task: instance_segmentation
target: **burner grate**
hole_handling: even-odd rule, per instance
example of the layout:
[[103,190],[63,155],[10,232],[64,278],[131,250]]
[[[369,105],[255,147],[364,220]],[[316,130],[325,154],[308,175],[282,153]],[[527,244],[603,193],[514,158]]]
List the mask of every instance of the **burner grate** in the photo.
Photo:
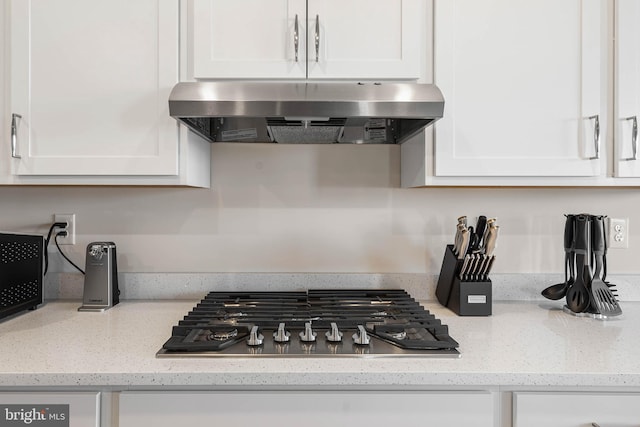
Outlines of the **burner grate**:
[[[199,303],[173,328],[172,336],[158,353],[158,357],[175,356],[254,355],[283,356],[361,355],[380,356],[391,355],[458,356],[458,343],[449,336],[448,327],[433,315],[403,290],[336,290],[328,289],[303,292],[211,292]],[[282,323],[291,338],[283,342],[276,340],[276,332]],[[334,325],[342,335],[342,340],[328,339]],[[310,342],[308,327],[315,336]],[[369,338],[363,340],[359,334],[363,334]],[[255,334],[250,339],[252,327]]]

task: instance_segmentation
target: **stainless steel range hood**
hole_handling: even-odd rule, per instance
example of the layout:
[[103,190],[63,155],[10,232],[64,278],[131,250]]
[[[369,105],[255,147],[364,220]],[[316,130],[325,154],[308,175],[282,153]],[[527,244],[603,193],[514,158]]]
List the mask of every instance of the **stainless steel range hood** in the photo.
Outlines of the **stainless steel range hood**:
[[443,116],[444,100],[441,92],[435,85],[407,83],[365,83],[292,83],[270,82],[183,82],[174,87],[169,98],[170,115],[185,124],[193,131],[212,142],[267,142],[290,143],[359,143],[392,144],[401,143]]

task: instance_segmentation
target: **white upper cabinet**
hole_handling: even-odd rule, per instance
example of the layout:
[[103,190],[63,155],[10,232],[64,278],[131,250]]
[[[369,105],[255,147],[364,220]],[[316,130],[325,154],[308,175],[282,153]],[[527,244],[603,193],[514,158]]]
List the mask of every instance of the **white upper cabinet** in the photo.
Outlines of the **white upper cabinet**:
[[10,168],[11,158],[5,154],[9,152],[9,129],[6,125],[5,114],[5,106],[7,105],[6,88],[6,82],[5,75],[8,62],[5,56],[5,41],[6,35],[3,29],[7,27],[8,19],[5,14],[5,6],[6,2],[0,1],[0,90],[0,153],[4,153],[4,156],[0,154],[0,185],[10,183],[11,179],[11,173]]
[[601,0],[490,0],[435,0],[434,5],[434,80],[443,92],[445,100],[444,118],[435,124],[435,157],[434,176],[439,177],[587,177],[600,175],[606,150],[600,147],[604,142],[606,112],[603,80],[606,64],[603,52],[603,4]]
[[351,0],[347,2],[336,0],[234,0],[194,0],[192,13],[193,29],[193,77],[197,79],[305,79],[419,79],[422,38],[427,30],[425,6],[421,0]]
[[636,0],[617,0],[615,13],[616,27],[615,101],[613,127],[615,141],[614,162],[615,177],[640,177],[640,156],[637,145],[637,122],[640,115],[640,25],[640,3]]
[[[172,0],[55,0],[18,0],[10,2],[10,94],[10,105],[5,114],[13,129],[12,172],[19,181],[25,177],[48,176],[54,184],[60,176],[75,177],[107,176],[118,177],[111,183],[124,183],[119,177],[157,177],[169,184],[187,184],[184,155],[189,154],[186,146],[181,153],[179,128],[168,112],[168,94],[179,78],[179,3]],[[194,179],[200,184],[208,185],[208,172],[203,179]],[[88,183],[94,181],[79,178],[70,183]]]
[[416,79],[420,77],[420,50],[423,45],[421,41],[426,21],[424,7],[418,0],[399,0],[395,1],[383,0],[310,0],[308,15],[308,78],[313,79],[327,78],[332,79],[350,78],[375,79]]
[[193,73],[195,78],[304,78],[306,74],[306,21],[305,0],[193,0]]

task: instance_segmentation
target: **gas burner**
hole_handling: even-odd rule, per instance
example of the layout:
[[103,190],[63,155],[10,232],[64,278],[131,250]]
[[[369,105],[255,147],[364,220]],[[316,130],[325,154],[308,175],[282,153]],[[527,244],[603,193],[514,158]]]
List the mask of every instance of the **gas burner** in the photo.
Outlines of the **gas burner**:
[[238,331],[235,327],[234,329],[226,330],[224,330],[212,331],[210,335],[209,336],[210,339],[216,341],[227,341],[234,338],[238,336]]
[[402,356],[425,357],[459,357],[458,343],[449,336],[447,327],[403,290],[311,290],[307,292],[211,292],[173,328],[172,336],[158,353],[158,357],[330,357],[393,357]]
[[402,340],[406,339],[407,335],[406,331],[403,330],[403,331],[393,333],[389,333],[389,336],[396,340]]

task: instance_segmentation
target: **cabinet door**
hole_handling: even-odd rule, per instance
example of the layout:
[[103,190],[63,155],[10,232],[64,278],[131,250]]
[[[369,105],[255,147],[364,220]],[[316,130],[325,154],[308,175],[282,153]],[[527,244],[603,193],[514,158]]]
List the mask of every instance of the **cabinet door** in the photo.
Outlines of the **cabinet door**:
[[615,144],[615,176],[622,177],[640,177],[640,155],[637,151],[637,121],[640,115],[640,28],[637,24],[640,20],[640,3],[636,0],[617,0],[616,5],[616,62],[615,95],[616,103],[613,127]]
[[[445,117],[435,124],[435,176],[595,176],[600,174],[601,160],[596,158],[605,154],[599,147],[599,137],[604,135],[604,111],[601,99],[603,73],[600,68],[607,65],[600,62],[604,37],[601,32],[605,6],[602,0],[569,0],[560,2],[553,0],[435,0],[434,78],[445,97]],[[596,128],[596,117],[600,126],[600,135]]]
[[308,75],[310,79],[339,79],[343,78],[364,79],[416,79],[420,77],[420,52],[425,49],[424,45],[426,26],[425,2],[418,0],[400,0],[391,2],[387,0],[309,0],[308,27]]
[[366,392],[248,392],[183,392],[173,393],[131,392],[121,393],[119,399],[119,427],[136,427],[144,424],[156,427],[183,425],[215,425],[244,426],[257,425],[291,427],[295,426],[316,427],[354,425],[372,427],[436,425],[443,427],[465,426],[488,427],[494,426],[494,411],[493,395],[487,392]]
[[258,79],[281,78],[306,78],[306,13],[305,0],[194,0],[193,5],[193,73],[195,78],[254,78]]
[[605,394],[583,393],[525,393],[514,393],[513,408],[513,427],[573,427],[598,425],[603,427],[610,426],[637,426],[640,419],[640,395],[636,394],[609,393]]
[[[11,180],[11,171],[10,166],[11,160],[7,153],[10,153],[9,128],[5,126],[8,124],[6,119],[5,108],[7,105],[5,93],[6,83],[5,77],[6,73],[6,64],[8,64],[5,54],[5,50],[6,31],[0,29],[0,153],[4,153],[0,157],[0,185],[9,183]],[[5,2],[0,2],[0,23],[3,29],[7,27],[8,21],[7,17],[5,21]]]
[[10,3],[11,16],[11,60],[10,109],[6,115],[19,114],[22,118],[16,118],[18,158],[13,159],[13,173],[19,175],[129,175],[178,175],[179,141],[177,124],[168,114],[168,94],[178,79],[178,3],[172,0],[109,0],[15,0]]
[[3,392],[0,395],[0,425],[64,425],[78,427],[100,427],[100,393],[95,392]]

